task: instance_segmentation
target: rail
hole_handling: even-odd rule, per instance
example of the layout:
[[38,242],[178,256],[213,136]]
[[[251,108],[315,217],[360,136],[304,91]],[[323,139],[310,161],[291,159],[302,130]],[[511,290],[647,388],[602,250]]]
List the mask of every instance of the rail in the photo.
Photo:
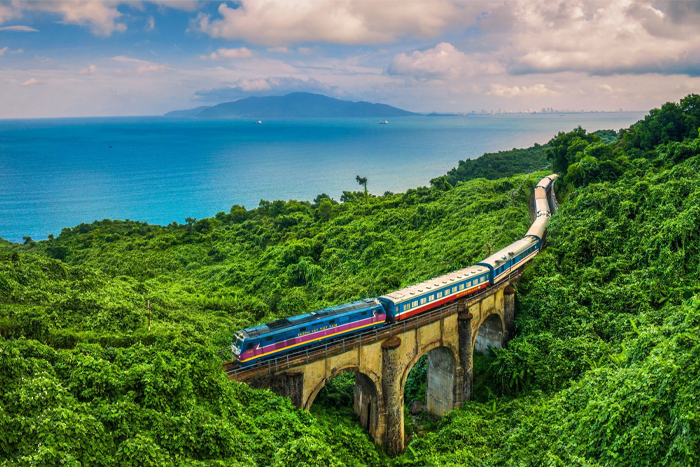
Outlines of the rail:
[[342,353],[350,349],[389,338],[396,334],[421,327],[466,309],[471,303],[491,294],[500,289],[505,287],[522,274],[522,267],[511,272],[506,280],[502,280],[497,284],[467,297],[439,307],[429,312],[417,315],[413,317],[369,331],[333,340],[323,344],[315,345],[306,349],[282,355],[259,362],[247,367],[241,367],[237,361],[230,361],[223,364],[224,370],[229,378],[238,381],[244,381],[263,374],[270,374],[282,370],[290,369],[295,366]]

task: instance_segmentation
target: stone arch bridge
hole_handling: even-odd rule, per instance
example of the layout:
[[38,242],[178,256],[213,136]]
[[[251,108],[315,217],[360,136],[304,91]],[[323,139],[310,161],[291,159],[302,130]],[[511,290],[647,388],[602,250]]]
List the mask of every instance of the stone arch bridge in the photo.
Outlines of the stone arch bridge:
[[402,453],[404,449],[404,388],[409,372],[421,356],[428,354],[426,401],[427,410],[438,416],[442,416],[471,398],[473,374],[473,352],[493,348],[500,348],[512,332],[514,313],[514,283],[519,280],[520,272],[515,272],[511,277],[479,293],[407,320],[372,331],[266,361],[249,368],[239,369],[232,361],[223,365],[229,378],[246,383],[255,388],[267,388],[278,394],[289,397],[297,407],[308,410],[327,381],[344,372],[355,372],[354,409],[363,425],[377,443],[385,445],[390,454]]

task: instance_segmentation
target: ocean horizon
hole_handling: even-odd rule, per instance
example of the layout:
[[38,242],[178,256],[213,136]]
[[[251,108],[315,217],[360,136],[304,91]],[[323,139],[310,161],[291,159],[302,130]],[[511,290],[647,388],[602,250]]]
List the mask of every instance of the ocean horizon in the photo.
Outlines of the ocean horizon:
[[397,117],[382,126],[375,118],[310,119],[269,119],[258,125],[250,120],[197,120],[156,117],[108,117],[18,120],[0,120],[0,237],[18,243],[27,235],[37,240],[59,234],[62,228],[104,219],[128,219],[163,225],[190,218],[210,217],[237,204],[252,210],[263,200],[311,200],[322,192],[338,200],[344,190],[359,190],[355,175],[367,177],[370,193],[398,192],[429,184],[430,179],[444,174],[463,160],[476,158],[485,153],[546,143],[560,131],[568,131],[580,125],[589,131],[624,128],[645,116],[645,112],[616,113],[520,114]]

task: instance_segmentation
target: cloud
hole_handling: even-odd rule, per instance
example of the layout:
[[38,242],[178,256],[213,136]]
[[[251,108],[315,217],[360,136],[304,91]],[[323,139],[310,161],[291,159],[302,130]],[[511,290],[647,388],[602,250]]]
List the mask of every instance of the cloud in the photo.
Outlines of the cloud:
[[145,60],[129,57],[122,55],[113,57],[112,56],[112,60],[119,62],[129,63],[144,64],[150,64],[151,62]]
[[9,48],[7,47],[3,47],[5,48],[0,49],[0,56],[2,56],[7,52]]
[[136,73],[139,75],[150,73],[157,73],[165,71],[167,68],[167,66],[162,64],[150,64],[148,65],[141,65],[136,69]]
[[94,74],[96,70],[96,66],[92,64],[87,67],[87,68],[80,70],[79,74],[82,75],[90,75]]
[[[167,65],[163,64],[157,64],[149,61],[126,56],[118,56],[112,57],[112,60],[118,62],[122,63],[138,65],[135,70],[136,74],[141,75],[145,74],[162,72],[168,69]],[[124,74],[123,70],[119,69],[114,72],[118,74]]]
[[0,24],[4,23],[4,22],[15,18],[21,16],[21,11],[8,5],[0,4]]
[[496,62],[486,59],[476,54],[469,56],[458,50],[450,43],[443,42],[430,49],[423,51],[415,51],[409,55],[404,53],[396,55],[389,64],[388,71],[390,75],[406,76],[418,79],[455,79],[466,76],[473,76],[477,74],[486,75],[496,74],[504,71],[503,67]]
[[5,31],[24,32],[38,32],[38,30],[34,28],[28,26],[20,25],[13,25],[15,26],[10,26],[0,27],[0,31]]
[[242,78],[225,87],[220,88],[196,91],[195,96],[198,100],[217,103],[236,100],[254,95],[261,96],[283,95],[293,92],[311,92],[328,95],[338,95],[342,94],[337,86],[333,86],[319,81],[313,78],[302,79],[293,77],[270,77],[264,78],[247,79]]
[[510,87],[505,85],[497,84],[491,84],[490,90],[485,95],[509,98],[521,97],[528,98],[534,98],[557,94],[557,92],[549,89],[543,84],[536,84],[528,87],[526,86],[514,86]]
[[654,73],[700,75],[700,10],[697,2],[667,2],[662,9],[650,1],[614,0],[607,2],[592,2],[581,0],[520,2],[514,4],[512,29],[500,51],[507,59],[509,72],[513,74],[556,73],[567,71],[577,71],[598,75]]
[[64,24],[72,24],[89,27],[92,33],[99,36],[109,36],[114,32],[122,32],[126,30],[126,24],[117,22],[122,15],[118,10],[115,2],[91,0],[54,0],[50,1],[32,0],[25,0],[21,2],[15,1],[13,4],[24,10],[36,11],[56,14],[62,17],[60,22]]
[[11,54],[19,54],[24,53],[24,50],[21,48],[8,52]]
[[611,0],[606,2],[593,0],[514,0],[506,4],[496,3],[482,3],[485,10],[478,18],[478,25],[481,33],[476,40],[467,41],[463,53],[445,42],[432,49],[395,55],[388,68],[389,74],[420,79],[455,79],[459,76],[469,76],[498,74],[506,70],[509,75],[548,74],[575,72],[606,76],[617,74],[683,74],[700,77],[700,2],[669,1],[661,5],[651,0]]
[[298,47],[297,49],[298,53],[302,54],[303,55],[310,55],[313,51],[311,48],[307,47]]
[[245,47],[238,48],[220,48],[215,52],[211,53],[208,57],[203,55],[203,58],[208,58],[212,60],[234,59],[243,58],[249,58],[253,55],[251,51]]
[[148,32],[152,31],[155,27],[155,21],[153,16],[149,16],[147,19],[145,29],[146,32]]
[[268,52],[277,53],[288,53],[289,51],[288,47],[271,47],[267,49]]
[[269,46],[284,46],[292,44],[320,42],[343,44],[376,44],[396,42],[400,37],[428,38],[437,36],[447,30],[458,26],[464,28],[474,23],[483,6],[482,2],[458,2],[448,1],[426,2],[390,0],[377,1],[359,0],[338,0],[334,1],[316,0],[270,0],[266,1],[252,0],[240,0],[233,9],[223,2],[218,9],[219,18],[212,19],[211,15],[200,13],[193,22],[193,26],[212,37],[233,40],[243,40],[251,44]]
[[34,78],[30,78],[22,83],[21,86],[28,86],[41,84],[45,84],[45,82],[43,81],[38,80]]

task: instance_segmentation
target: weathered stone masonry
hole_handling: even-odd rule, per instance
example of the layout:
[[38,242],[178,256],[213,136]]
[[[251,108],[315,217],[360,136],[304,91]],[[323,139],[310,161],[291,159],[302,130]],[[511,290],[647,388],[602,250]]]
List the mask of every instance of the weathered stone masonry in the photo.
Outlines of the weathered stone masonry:
[[491,294],[459,303],[460,311],[404,331],[398,330],[390,337],[361,344],[338,353],[306,362],[291,364],[283,369],[271,368],[266,373],[236,378],[258,388],[267,388],[278,394],[289,397],[296,406],[308,410],[327,381],[344,372],[355,371],[354,410],[359,416],[361,423],[377,443],[385,445],[390,454],[398,454],[404,450],[404,385],[411,369],[421,356],[428,353],[428,369],[426,395],[426,407],[432,413],[442,416],[472,397],[473,351],[490,347],[501,347],[512,333],[514,313],[514,290],[510,283],[503,283],[493,289]]

